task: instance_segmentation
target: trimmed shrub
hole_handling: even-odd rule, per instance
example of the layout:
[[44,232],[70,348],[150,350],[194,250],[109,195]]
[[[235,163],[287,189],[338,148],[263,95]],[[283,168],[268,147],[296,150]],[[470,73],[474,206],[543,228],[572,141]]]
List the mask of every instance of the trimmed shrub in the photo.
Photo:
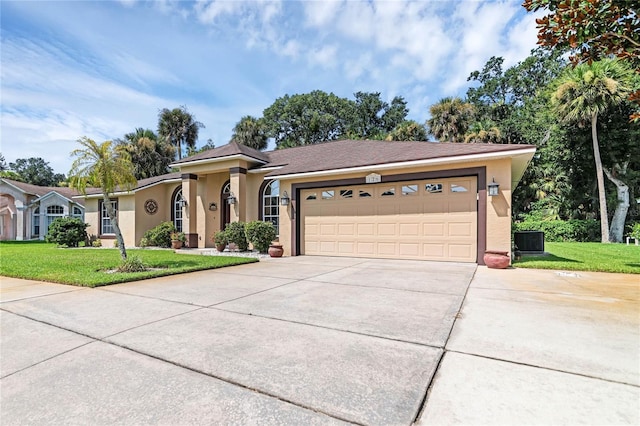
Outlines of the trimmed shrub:
[[245,231],[246,229],[246,237],[260,253],[267,253],[269,246],[276,237],[276,230],[274,226],[271,222],[257,221],[253,221],[246,224]]
[[629,235],[629,237],[633,238],[637,240],[640,240],[640,222],[638,222],[631,225],[629,226],[630,230]]
[[64,217],[54,219],[48,228],[48,232],[45,238],[47,242],[53,242],[60,246],[74,247],[78,247],[79,243],[86,241],[88,237],[85,229],[90,225],[78,218]]
[[212,238],[214,243],[216,246],[221,245],[226,245],[228,242],[228,238],[225,232],[226,231],[219,231],[214,234]]
[[595,220],[583,220],[574,219],[566,221],[556,220],[527,220],[523,222],[514,222],[512,228],[512,232],[521,231],[540,231],[544,232],[545,241],[552,242],[597,242],[601,240],[600,225],[599,221]]
[[172,233],[176,232],[175,226],[172,222],[166,221],[168,222],[163,222],[157,226],[145,232],[141,240],[140,245],[144,247],[147,246],[154,246],[167,248],[171,246],[171,237]]
[[248,247],[248,243],[245,230],[245,222],[233,222],[226,225],[225,233],[230,243],[234,243],[240,251],[247,251]]

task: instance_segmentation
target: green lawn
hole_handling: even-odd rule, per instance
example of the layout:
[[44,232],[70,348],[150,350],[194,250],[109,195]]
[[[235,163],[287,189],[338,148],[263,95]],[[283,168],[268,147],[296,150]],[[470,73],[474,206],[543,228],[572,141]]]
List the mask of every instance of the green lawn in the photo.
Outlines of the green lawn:
[[520,268],[553,269],[607,272],[640,274],[640,246],[620,244],[582,243],[571,242],[558,243],[546,242],[544,250],[550,254],[542,256],[523,255],[521,260],[512,262],[514,266]]
[[94,248],[57,248],[55,244],[40,242],[0,242],[0,275],[4,276],[92,287],[145,279],[149,278],[223,267],[247,263],[256,262],[254,258],[211,256],[176,254],[173,250],[133,249],[127,250],[127,254],[138,256],[147,267],[158,269],[135,273],[123,273],[111,272],[122,262],[118,249]]

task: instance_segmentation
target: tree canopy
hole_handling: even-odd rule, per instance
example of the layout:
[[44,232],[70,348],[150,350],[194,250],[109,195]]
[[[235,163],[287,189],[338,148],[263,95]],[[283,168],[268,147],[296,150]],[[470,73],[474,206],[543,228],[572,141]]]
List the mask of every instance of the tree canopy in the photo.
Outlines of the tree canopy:
[[25,159],[18,159],[14,162],[9,163],[9,169],[17,174],[22,182],[40,186],[48,186],[52,187],[59,186],[60,183],[66,180],[65,175],[54,173],[48,162],[41,158],[36,158],[33,157]]
[[134,174],[137,180],[161,175],[169,172],[169,166],[175,158],[176,148],[163,139],[159,139],[151,129],[136,128],[134,132],[125,134],[123,139],[115,141],[117,144],[129,154],[131,161],[134,166]]
[[264,110],[262,119],[268,136],[274,138],[278,148],[314,144],[326,141],[342,139],[383,139],[394,129],[404,121],[409,111],[405,100],[399,96],[394,97],[390,103],[381,100],[379,92],[356,92],[353,100],[339,97],[332,93],[317,90],[306,94],[286,95],[277,99],[273,104]]
[[266,127],[263,120],[250,116],[244,116],[234,127],[231,141],[248,146],[257,150],[263,150],[267,148],[268,142],[268,137],[266,131]]
[[[592,62],[607,58],[612,55],[628,63],[630,67],[640,73],[640,16],[638,16],[638,2],[630,0],[613,1],[609,0],[524,0],[523,5],[528,11],[533,12],[544,9],[549,13],[536,20],[538,31],[538,44],[555,49],[572,52],[571,60],[575,66],[579,62]],[[629,99],[640,105],[640,88],[636,86]],[[640,120],[640,113],[637,109],[630,117],[635,120]]]
[[183,143],[188,148],[194,148],[198,137],[199,129],[205,126],[196,120],[194,116],[189,112],[185,106],[170,110],[166,108],[160,110],[158,116],[158,135],[176,148],[178,159],[182,158]]

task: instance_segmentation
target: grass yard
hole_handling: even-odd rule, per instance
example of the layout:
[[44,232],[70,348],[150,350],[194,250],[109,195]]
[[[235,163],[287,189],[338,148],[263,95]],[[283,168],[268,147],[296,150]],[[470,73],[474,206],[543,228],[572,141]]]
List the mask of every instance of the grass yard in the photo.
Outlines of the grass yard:
[[547,242],[544,250],[550,254],[542,256],[523,255],[521,260],[512,262],[514,267],[525,268],[586,271],[640,274],[640,246],[620,244],[587,243],[567,242],[557,243]]
[[143,272],[129,273],[110,272],[117,268],[122,261],[118,249],[92,248],[57,248],[55,244],[40,242],[0,242],[0,275],[4,276],[75,285],[93,287],[163,276],[256,262],[254,258],[205,256],[177,254],[172,250],[127,249],[127,256],[138,256],[147,267],[155,269]]

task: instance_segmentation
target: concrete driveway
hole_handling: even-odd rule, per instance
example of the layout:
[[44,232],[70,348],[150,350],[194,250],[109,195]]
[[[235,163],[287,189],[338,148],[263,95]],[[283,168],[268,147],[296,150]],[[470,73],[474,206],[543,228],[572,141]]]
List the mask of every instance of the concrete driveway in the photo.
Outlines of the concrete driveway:
[[0,307],[0,423],[5,424],[401,424],[438,424],[575,423],[638,424],[640,420],[640,284],[637,276],[602,274],[559,275],[556,271],[492,270],[470,264],[312,257],[269,259],[260,263],[92,289],[1,278]]

